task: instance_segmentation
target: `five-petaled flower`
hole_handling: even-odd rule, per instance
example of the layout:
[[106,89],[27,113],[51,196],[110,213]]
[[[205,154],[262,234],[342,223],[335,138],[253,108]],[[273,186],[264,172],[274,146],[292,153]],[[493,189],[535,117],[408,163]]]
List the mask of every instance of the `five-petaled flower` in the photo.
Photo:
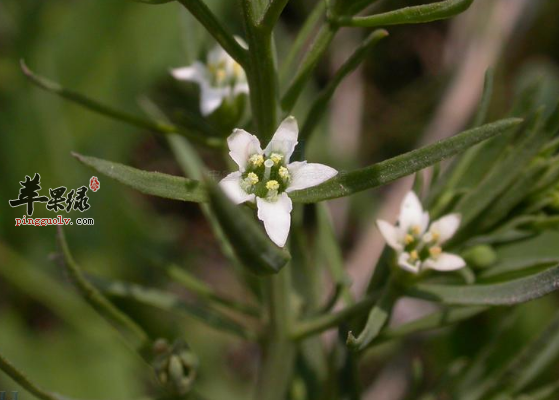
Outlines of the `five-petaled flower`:
[[449,214],[440,218],[429,225],[429,213],[425,212],[418,198],[414,192],[409,192],[402,203],[397,227],[385,221],[378,220],[377,225],[387,244],[397,252],[397,260],[399,267],[416,274],[426,269],[432,269],[440,271],[451,271],[459,269],[466,265],[465,261],[459,256],[454,254],[443,252],[442,245],[454,235],[460,226],[461,218],[459,214]]
[[221,180],[220,185],[231,200],[237,204],[256,201],[258,218],[263,221],[266,232],[273,242],[282,248],[285,244],[289,233],[291,221],[292,202],[288,195],[291,192],[315,186],[328,180],[337,174],[336,170],[328,166],[316,163],[298,162],[289,162],[297,144],[298,130],[297,122],[294,117],[288,117],[281,123],[267,147],[263,151],[257,137],[241,129],[235,129],[228,138],[229,154],[238,166],[240,171],[231,173]]
[[[241,66],[220,46],[217,46],[208,53],[206,65],[197,60],[190,66],[173,69],[171,72],[174,78],[178,80],[196,82],[200,87],[200,105],[201,113],[205,116],[211,114],[219,108],[225,100],[232,100],[241,94],[248,94],[249,89],[245,72]],[[239,43],[243,43],[238,39]]]

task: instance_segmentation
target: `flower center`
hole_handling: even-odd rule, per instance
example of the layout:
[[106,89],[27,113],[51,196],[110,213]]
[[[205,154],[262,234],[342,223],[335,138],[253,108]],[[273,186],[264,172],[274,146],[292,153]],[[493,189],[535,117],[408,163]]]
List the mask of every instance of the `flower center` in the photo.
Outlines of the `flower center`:
[[284,162],[285,158],[283,154],[277,153],[272,153],[268,156],[258,154],[254,154],[249,157],[246,169],[242,175],[241,186],[244,191],[250,194],[254,194],[259,197],[274,201],[278,195],[285,191],[291,178],[290,173]]

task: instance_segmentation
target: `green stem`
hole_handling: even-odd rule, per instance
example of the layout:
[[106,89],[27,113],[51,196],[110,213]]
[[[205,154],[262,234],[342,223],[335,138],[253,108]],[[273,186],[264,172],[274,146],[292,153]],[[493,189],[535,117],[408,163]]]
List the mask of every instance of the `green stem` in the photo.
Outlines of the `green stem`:
[[151,343],[149,336],[136,322],[117,308],[94,286],[84,277],[80,267],[73,259],[66,241],[63,229],[59,226],[58,231],[58,243],[64,258],[64,265],[69,276],[79,290],[86,301],[98,312],[105,318],[114,324],[132,343],[132,347],[138,351],[143,356]]
[[68,397],[63,397],[53,393],[44,390],[37,385],[33,382],[28,379],[27,377],[0,354],[0,369],[5,373],[12,379],[33,395],[42,400],[60,400],[64,399],[68,400]]
[[289,336],[289,332],[291,324],[290,281],[289,264],[277,274],[268,279],[265,283],[265,294],[267,298],[269,324],[264,341],[264,359],[254,398],[258,400],[285,400],[293,368],[295,353],[295,347]]
[[332,328],[336,327],[347,320],[365,312],[370,309],[379,298],[379,293],[375,292],[367,295],[367,296],[358,302],[338,312],[321,316],[305,321],[299,322],[291,331],[290,337],[294,340],[301,340],[305,338],[322,332]]
[[234,58],[237,62],[243,66],[245,66],[247,62],[247,52],[222,25],[202,0],[176,0],[181,4],[199,21],[214,38],[229,55]]
[[289,0],[271,0],[261,20],[259,21],[258,26],[264,28],[269,32],[273,32],[272,31],[278,20],[283,10],[287,4]]
[[250,97],[253,117],[256,125],[258,136],[266,141],[270,139],[276,128],[277,122],[277,105],[278,101],[277,86],[278,87],[271,31],[265,26],[259,26],[255,19],[251,0],[241,0],[247,39],[249,47],[248,63],[245,68],[250,89]]

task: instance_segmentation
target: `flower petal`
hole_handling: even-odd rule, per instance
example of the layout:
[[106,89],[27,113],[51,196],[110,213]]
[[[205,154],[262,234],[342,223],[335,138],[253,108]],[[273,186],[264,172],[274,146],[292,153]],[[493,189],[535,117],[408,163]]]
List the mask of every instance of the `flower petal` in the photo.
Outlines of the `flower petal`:
[[249,201],[254,201],[255,195],[246,193],[240,186],[240,181],[242,178],[241,172],[237,171],[232,173],[231,173],[221,180],[219,184],[221,188],[226,194],[232,202],[236,204],[240,204]]
[[290,192],[315,186],[328,180],[337,175],[338,171],[328,166],[317,163],[308,163],[304,161],[302,162],[294,162],[287,165],[287,167],[291,176],[289,185],[286,191]]
[[273,242],[280,247],[284,247],[290,230],[292,204],[291,200],[286,193],[282,193],[276,201],[269,201],[260,197],[256,198],[258,210],[258,218],[264,222],[265,229],[268,235]]
[[[413,191],[409,191],[405,197],[401,205],[399,220],[399,225],[403,232],[408,232],[411,227],[417,227],[421,230],[426,228],[425,220],[425,216],[422,205],[417,196]],[[421,231],[420,234],[421,234],[425,231]],[[428,214],[427,216],[427,223],[428,221]]]
[[424,263],[425,268],[433,269],[439,271],[452,271],[460,269],[466,266],[465,260],[459,256],[451,253],[446,253],[442,252],[436,259],[428,258]]
[[198,61],[195,61],[191,66],[172,69],[171,73],[174,78],[178,80],[195,82],[201,85],[205,84],[209,84],[208,73],[205,65]]
[[298,134],[298,127],[296,119],[292,116],[289,116],[283,121],[277,129],[274,135],[265,150],[265,154],[269,155],[273,152],[277,152],[283,154],[286,165],[287,164],[298,142],[297,140]]
[[234,96],[238,96],[240,94],[248,94],[249,92],[249,87],[248,83],[244,82],[240,82],[236,84],[235,84],[233,88],[233,94]]
[[241,171],[244,171],[249,157],[254,154],[262,154],[262,148],[261,150],[259,139],[255,136],[241,129],[235,129],[232,134],[228,137],[227,141],[230,152],[229,153],[230,157],[237,163]]
[[403,269],[409,272],[416,274],[420,272],[420,261],[418,260],[414,263],[413,264],[409,262],[410,255],[406,252],[402,253],[398,256],[398,265]]
[[394,249],[398,251],[402,251],[404,246],[400,243],[401,237],[401,232],[399,228],[383,220],[378,219],[376,223],[379,230],[389,246]]
[[206,84],[200,85],[201,91],[200,106],[202,115],[206,116],[212,113],[220,107],[223,101],[223,99],[230,95],[231,89],[227,87],[223,88],[215,88],[211,87]]
[[207,60],[208,64],[214,65],[225,64],[229,62],[229,60],[232,60],[231,56],[220,46],[218,45],[208,52],[207,56]]
[[451,238],[452,238],[460,226],[461,220],[461,215],[456,213],[452,214],[449,214],[440,218],[432,223],[429,229],[431,234],[435,234],[438,238],[437,243],[442,244]]

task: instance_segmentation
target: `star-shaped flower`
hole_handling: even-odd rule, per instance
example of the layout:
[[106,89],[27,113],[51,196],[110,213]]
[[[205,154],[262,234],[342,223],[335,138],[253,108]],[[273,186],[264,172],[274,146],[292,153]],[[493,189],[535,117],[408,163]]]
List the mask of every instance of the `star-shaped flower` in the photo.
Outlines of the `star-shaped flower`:
[[291,221],[292,202],[288,194],[295,191],[315,186],[328,180],[337,174],[336,170],[328,166],[316,163],[298,162],[289,162],[297,144],[298,130],[297,122],[294,117],[288,117],[281,123],[267,147],[263,151],[257,137],[241,129],[235,129],[227,139],[231,157],[239,167],[239,171],[231,173],[221,181],[220,185],[231,200],[237,204],[256,201],[258,218],[263,221],[266,232],[273,242],[282,248],[285,244],[289,233]]
[[450,253],[443,252],[442,245],[453,237],[460,225],[461,219],[460,214],[449,214],[440,218],[429,225],[429,213],[425,212],[418,198],[414,192],[409,192],[402,203],[397,227],[383,220],[378,220],[377,225],[387,244],[398,253],[398,265],[405,270],[416,274],[425,269],[432,269],[440,271],[453,271],[463,267],[467,264],[460,256]]
[[[171,72],[174,78],[178,80],[195,82],[199,84],[200,88],[200,103],[201,113],[205,116],[211,114],[219,108],[225,100],[232,99],[241,94],[248,94],[249,89],[245,72],[241,66],[220,46],[216,46],[213,50],[208,53],[206,64],[196,60],[191,66],[173,69]],[[236,39],[241,43],[240,39]]]

